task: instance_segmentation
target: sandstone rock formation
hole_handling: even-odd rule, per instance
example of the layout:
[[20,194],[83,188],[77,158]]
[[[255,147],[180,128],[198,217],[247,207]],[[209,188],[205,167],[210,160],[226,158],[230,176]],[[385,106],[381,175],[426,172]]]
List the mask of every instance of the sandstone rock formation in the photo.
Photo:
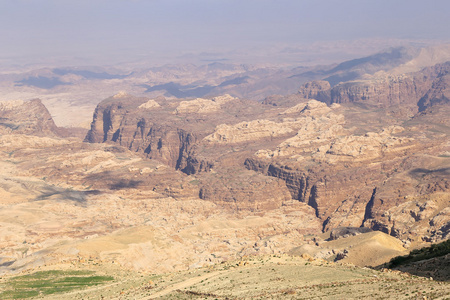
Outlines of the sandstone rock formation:
[[174,111],[174,114],[180,114],[197,113],[202,114],[215,112],[221,109],[221,106],[226,103],[235,99],[229,95],[225,95],[223,96],[218,96],[211,99],[211,100],[199,98],[193,100],[185,101],[181,101]]
[[[174,99],[138,97],[122,92],[104,100],[97,107],[85,142],[57,137],[58,131],[49,114],[38,100],[0,104],[1,127],[0,182],[0,272],[19,271],[44,264],[79,261],[86,259],[117,262],[124,267],[154,272],[163,272],[193,268],[256,254],[275,254],[297,249],[311,250],[316,257],[332,260],[339,255],[340,261],[374,265],[417,245],[448,239],[450,230],[450,170],[448,67],[447,62],[412,74],[374,74],[358,81],[344,82],[332,87],[328,82],[318,81],[305,85],[296,95],[271,97],[260,103],[234,98],[228,95],[205,99]],[[332,240],[325,241],[327,231]]]
[[4,101],[0,102],[0,133],[3,134],[17,133],[21,134],[46,135],[54,136],[58,134],[58,130],[49,112],[39,99],[35,99],[28,101],[17,100],[13,101]]
[[[381,139],[379,134],[369,134],[363,137],[347,136],[336,138],[321,151],[313,152],[306,157],[307,152],[299,155],[299,150],[292,150],[283,156],[267,156],[258,151],[254,158],[250,158],[245,162],[248,168],[285,180],[293,198],[308,204],[316,209],[316,215],[323,220],[324,229],[328,230],[340,226],[358,226],[362,225],[383,231],[406,241],[423,239],[440,240],[445,238],[448,220],[432,226],[420,224],[434,224],[432,220],[444,213],[443,209],[449,205],[448,191],[449,185],[445,176],[447,159],[439,156],[449,150],[446,142],[436,145],[434,149],[428,148],[433,143],[408,137],[396,138],[387,132],[405,134],[396,126],[383,133],[386,137]],[[421,213],[423,219],[411,217],[420,213],[424,195],[439,202],[439,206],[429,206],[429,214]],[[437,119],[443,120],[446,109]],[[401,203],[405,203],[403,208],[396,207]],[[415,211],[405,207],[417,207]],[[416,176],[417,172],[427,176]],[[409,156],[415,152],[414,159]],[[334,147],[340,151],[334,152]],[[438,169],[438,164],[444,169]],[[392,213],[387,216],[386,211]]]
[[[448,64],[441,64],[413,74],[380,76],[379,74],[367,81],[343,83],[331,88],[324,81],[304,86],[303,93],[286,101],[276,97],[265,104],[250,103],[231,97],[161,102],[157,110],[138,108],[150,99],[127,97],[104,100],[97,108],[91,130],[85,141],[117,143],[148,158],[156,159],[195,178],[200,198],[211,201],[222,207],[238,211],[262,211],[278,207],[291,198],[309,205],[321,221],[325,231],[344,226],[364,226],[383,231],[400,238],[407,244],[409,238],[414,241],[443,239],[446,226],[444,209],[448,202],[439,199],[441,205],[423,218],[407,218],[395,207],[400,204],[421,206],[425,195],[438,199],[440,193],[448,194],[448,184],[443,177],[428,175],[416,177],[417,169],[435,170],[438,161],[447,163],[447,159],[440,157],[449,151],[447,142],[448,106],[445,101]],[[330,98],[319,101],[303,98],[315,96],[322,97],[328,93]],[[282,181],[265,180],[265,176],[276,177]],[[425,229],[410,233],[416,225]],[[419,108],[420,99],[436,99],[423,101],[423,107]],[[408,109],[408,114],[398,114],[404,108]],[[388,217],[382,215],[386,211],[393,213]],[[411,118],[411,113],[424,110]],[[420,225],[426,222],[437,225]],[[283,105],[269,105],[279,102]],[[249,172],[243,171],[244,166]]]
[[[447,183],[440,177],[423,177],[412,179],[412,170],[426,168],[429,163],[424,157],[429,157],[434,164],[442,153],[446,153],[448,146],[444,141],[449,134],[441,126],[446,126],[448,106],[438,104],[411,119],[387,112],[393,104],[388,100],[385,110],[375,106],[347,103],[328,105],[315,100],[303,101],[290,107],[259,105],[250,106],[253,113],[245,109],[247,103],[236,99],[223,102],[212,100],[192,100],[194,110],[189,114],[173,114],[174,108],[185,107],[176,101],[168,102],[158,108],[158,113],[138,108],[149,99],[127,97],[119,99],[107,99],[97,107],[92,128],[85,140],[92,142],[113,142],[151,158],[156,159],[187,174],[195,175],[199,197],[225,208],[240,211],[262,211],[279,207],[291,198],[304,203],[313,208],[325,231],[341,226],[364,226],[383,231],[406,241],[440,240],[446,236],[443,232],[447,225],[445,214],[441,212],[447,204],[446,200],[423,220],[437,225],[423,227],[420,219],[405,219],[400,210],[393,209],[400,203],[406,203],[402,197],[410,197],[419,203],[424,195],[438,196],[439,192],[448,193]],[[415,182],[416,188],[410,187],[397,194],[399,180]],[[446,66],[437,66],[424,71],[423,77],[442,73]],[[210,103],[217,110],[212,114],[203,111],[200,104]],[[416,232],[412,239],[410,229],[417,225],[427,229]],[[386,191],[388,199],[384,197],[379,207],[377,200],[382,190]],[[377,211],[389,211],[393,212],[388,219]],[[244,164],[247,169],[265,176],[258,175],[241,171]],[[265,180],[263,176],[276,177],[282,181]],[[435,185],[440,189],[427,187]]]
[[299,91],[299,95],[306,98],[319,100],[328,103],[344,103],[361,101],[383,106],[384,107],[400,107],[411,113],[422,111],[431,105],[431,100],[426,99],[430,97],[438,102],[448,101],[448,97],[442,94],[442,90],[444,90],[450,68],[450,62],[448,62],[423,69],[424,70],[414,73],[397,75],[382,73],[375,74],[368,79],[344,82],[332,87],[325,81],[316,81],[307,83],[302,86]]
[[[160,273],[197,267],[253,254],[269,254],[286,252],[306,234],[318,233],[319,222],[307,205],[291,200],[283,183],[275,178],[264,178],[266,189],[260,190],[258,186],[254,195],[248,193],[248,201],[232,203],[237,209],[227,209],[225,195],[220,199],[199,199],[199,185],[197,179],[186,175],[156,161],[144,159],[119,146],[104,144],[89,144],[54,138],[18,135],[2,135],[0,141],[4,150],[0,155],[0,165],[4,171],[0,176],[0,193],[2,200],[0,204],[0,273],[16,270],[24,270],[46,264],[64,263],[89,259],[119,263],[123,267]],[[276,182],[286,198],[271,198],[266,203],[258,201],[266,192],[276,197],[277,191],[273,187]],[[254,173],[254,182],[262,181],[262,175]],[[249,208],[249,202],[253,202],[255,213]],[[229,190],[232,197],[235,190]]]
[[368,228],[364,227],[339,227],[332,230],[331,229],[330,236],[329,240],[336,240],[340,238],[346,238],[346,237],[358,235],[364,233],[371,232],[372,230]]
[[260,120],[246,121],[233,125],[222,124],[217,126],[214,133],[204,138],[204,141],[211,143],[226,144],[247,142],[256,140],[276,137],[286,135],[293,132],[294,128],[298,128],[300,127],[296,120],[290,119],[286,119],[279,123],[268,120]]
[[142,104],[137,108],[142,109],[151,109],[160,107],[160,106],[155,100],[151,99],[145,103]]
[[308,82],[303,85],[300,89],[298,93],[301,97],[303,97],[307,99],[316,99],[320,101],[326,102],[327,99],[328,101],[329,95],[329,91],[331,88],[330,82],[326,81],[311,81],[313,82]]

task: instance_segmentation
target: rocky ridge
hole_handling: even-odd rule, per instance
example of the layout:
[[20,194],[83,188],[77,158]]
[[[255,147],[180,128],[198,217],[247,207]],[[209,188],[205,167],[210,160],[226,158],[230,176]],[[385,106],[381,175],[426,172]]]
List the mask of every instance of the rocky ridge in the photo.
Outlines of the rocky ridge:
[[39,99],[27,101],[18,100],[14,101],[4,101],[0,102],[0,134],[7,134],[16,133],[20,134],[47,135],[53,136],[58,135],[58,129],[46,107],[42,103]]
[[329,104],[334,103],[344,103],[361,101],[396,109],[400,109],[411,115],[419,111],[423,111],[434,103],[449,102],[448,98],[443,92],[449,79],[450,61],[430,67],[425,68],[418,72],[413,73],[396,75],[382,72],[375,74],[366,79],[362,79],[354,81],[343,82],[333,87],[326,81],[318,81],[307,83],[300,88],[299,93],[302,97],[310,99],[316,99]]
[[[197,180],[157,161],[144,159],[119,146],[104,144],[87,144],[78,141],[16,134],[0,136],[0,143],[4,150],[0,155],[3,172],[0,178],[0,194],[3,199],[0,212],[0,247],[0,272],[24,270],[43,265],[91,259],[98,261],[114,261],[126,268],[164,272],[202,266],[237,258],[245,255],[287,252],[295,241],[303,239],[303,235],[316,233],[319,223],[309,206],[292,200],[284,186],[279,181],[280,189],[284,189],[286,197],[257,208],[259,213],[253,213],[244,206],[244,211],[200,199]],[[272,186],[276,179],[269,179],[267,187]],[[256,174],[255,183],[260,175]]]
[[[154,158],[195,177],[199,187],[199,197],[229,209],[258,211],[279,206],[286,197],[286,191],[278,181],[264,180],[265,176],[275,177],[283,181],[291,198],[309,205],[321,221],[324,232],[342,226],[364,226],[390,234],[403,240],[405,244],[446,239],[446,221],[436,222],[445,218],[445,208],[448,204],[448,178],[439,175],[439,164],[447,164],[449,125],[446,116],[449,109],[444,100],[424,107],[411,119],[411,114],[419,110],[419,99],[435,90],[444,95],[446,85],[433,83],[446,79],[448,64],[440,64],[417,73],[389,77],[372,89],[363,88],[355,82],[347,83],[353,88],[345,91],[346,100],[326,99],[322,96],[342,88],[344,83],[331,88],[325,83],[311,83],[309,93],[303,88],[298,97],[292,97],[287,102],[280,98],[273,98],[270,104],[253,104],[226,96],[227,101],[196,99],[188,101],[168,101],[157,108],[158,114],[135,109],[150,99],[107,99],[99,105],[86,141],[117,143],[150,158]],[[401,204],[421,207],[424,196],[437,205],[422,219],[405,219],[403,211],[394,209]],[[428,176],[415,176],[415,170],[426,169]],[[364,90],[374,94],[368,98],[358,92]],[[377,203],[381,190],[388,195]],[[243,167],[250,171],[260,173],[260,177],[243,171]],[[406,115],[398,112],[404,107],[410,109]],[[306,98],[316,95],[320,101]],[[392,213],[387,218],[380,211]],[[414,98],[407,90],[414,90]],[[386,83],[392,79],[395,85]],[[258,185],[251,182],[257,178]]]
[[[7,131],[0,138],[3,149],[0,162],[4,170],[0,182],[0,193],[4,198],[2,207],[0,267],[6,272],[52,263],[89,259],[115,261],[126,267],[160,272],[197,267],[255,254],[283,253],[304,244],[303,250],[313,248],[322,258],[331,259],[335,254],[344,261],[363,263],[372,258],[357,254],[367,243],[388,241],[384,259],[422,243],[447,239],[449,232],[449,160],[450,108],[447,101],[445,64],[402,78],[423,78],[429,87],[419,99],[413,96],[405,106],[416,109],[401,114],[390,99],[380,100],[353,98],[340,104],[308,99],[313,93],[273,98],[263,104],[226,96],[209,99],[175,99],[136,97],[123,92],[104,100],[96,108],[92,124],[84,143],[71,139],[37,136],[48,128],[37,121],[30,131]],[[343,227],[363,227],[377,232],[363,233],[371,238],[348,237],[324,244],[318,237],[321,233]],[[7,120],[24,106],[25,102],[3,105]],[[351,249],[344,245],[354,238],[361,243]],[[317,95],[326,91],[316,85]],[[33,116],[47,116],[41,110]]]

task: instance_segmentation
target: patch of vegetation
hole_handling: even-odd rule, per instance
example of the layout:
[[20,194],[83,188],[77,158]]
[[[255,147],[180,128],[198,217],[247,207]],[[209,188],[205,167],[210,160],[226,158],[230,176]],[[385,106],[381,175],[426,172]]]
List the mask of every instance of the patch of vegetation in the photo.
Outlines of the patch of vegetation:
[[418,261],[438,257],[443,256],[450,253],[450,240],[448,240],[438,244],[430,245],[432,246],[411,251],[409,255],[405,256],[399,256],[391,259],[388,265],[389,268],[392,268]]
[[71,271],[52,270],[48,271],[40,271],[35,273],[13,277],[6,282],[6,288],[0,294],[0,299],[20,299],[66,292],[91,286],[96,286],[115,279],[111,276],[101,276],[95,275],[93,271]]

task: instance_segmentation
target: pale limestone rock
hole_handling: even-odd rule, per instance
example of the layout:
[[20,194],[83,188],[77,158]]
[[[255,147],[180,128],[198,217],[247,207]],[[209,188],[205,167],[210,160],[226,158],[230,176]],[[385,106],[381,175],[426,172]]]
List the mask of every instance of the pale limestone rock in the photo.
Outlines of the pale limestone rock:
[[275,151],[265,150],[260,150],[255,154],[259,157],[269,157],[289,156],[298,160],[302,158],[300,154],[307,152],[325,151],[331,140],[335,139],[338,135],[342,135],[346,132],[342,126],[345,121],[344,116],[331,113],[319,116],[320,117],[308,115],[301,118],[296,121],[296,126],[300,127],[295,136],[287,139],[276,147]]
[[332,109],[336,109],[341,107],[342,106],[338,103],[335,103],[331,104],[330,108]]
[[[418,236],[427,237],[428,240],[431,232],[434,236],[430,240],[441,238],[445,239],[448,235],[448,231],[450,211],[449,207],[442,209],[442,207],[447,202],[448,204],[448,196],[443,196],[446,201],[438,200],[439,196],[434,200],[428,200],[424,202],[417,198],[400,204],[389,209],[383,214],[384,219],[383,224],[391,230],[391,236],[394,232],[399,237],[405,237],[405,235],[409,235],[409,237]],[[429,226],[423,226],[423,224],[429,224]]]
[[125,98],[129,96],[129,93],[128,95],[125,91],[121,91],[119,92],[112,97],[115,99]]
[[[298,135],[302,135],[306,134],[308,139],[313,137],[320,128],[330,127],[333,122],[340,123],[344,121],[343,116],[330,113],[331,109],[324,103],[315,100],[311,100],[306,103],[299,104],[281,113],[286,114],[298,113],[300,118],[284,118],[281,123],[268,120],[255,120],[247,122],[243,122],[233,125],[222,124],[216,127],[215,132],[209,136],[205,137],[204,141],[223,144],[228,143],[237,143],[261,139],[262,138],[272,138],[291,134],[300,129]],[[261,152],[263,156],[265,156],[266,152]],[[327,134],[329,135],[335,134],[334,132]],[[290,144],[288,147],[294,146]],[[339,131],[339,128],[334,129]]]
[[405,130],[399,126],[391,126],[384,129],[379,133],[369,132],[362,136],[358,136],[352,135],[339,138],[332,142],[329,148],[326,152],[326,157],[322,156],[326,160],[330,162],[338,160],[365,160],[380,157],[384,154],[392,152],[405,150],[413,139],[409,138],[400,138],[391,135]]
[[312,99],[305,103],[301,103],[284,111],[280,114],[285,114],[300,113],[304,115],[315,116],[319,116],[327,113],[331,111],[331,108],[326,105],[325,103]]
[[142,109],[148,109],[157,108],[161,106],[154,100],[152,99],[150,100],[145,103],[142,104],[137,108]]
[[11,147],[16,148],[19,146],[22,148],[40,148],[57,146],[74,143],[64,139],[58,139],[46,137],[41,137],[19,134],[12,135],[0,135],[0,146],[4,149]]
[[433,216],[438,209],[439,207],[434,201],[430,200],[428,201],[425,202],[425,203],[418,207],[418,212],[416,209],[415,213],[418,219],[421,220],[427,219]]
[[68,158],[67,159],[61,162],[61,167],[71,167],[83,165],[89,165],[95,162],[103,161],[106,159],[112,159],[115,157],[112,153],[99,150],[95,151],[94,151],[87,153],[79,153],[64,155]]
[[287,121],[278,123],[273,121],[265,120],[255,120],[247,122],[242,122],[235,125],[230,125],[222,124],[217,126],[214,133],[204,138],[206,142],[223,144],[232,143],[237,143],[261,139],[262,138],[267,138],[285,135],[294,132],[294,127],[298,127],[295,120],[291,119],[285,119]]
[[260,158],[283,157],[289,157],[292,159],[303,160],[302,154],[311,153],[314,159],[326,161],[330,163],[334,163],[338,161],[357,160],[364,160],[377,158],[387,153],[393,153],[407,149],[410,145],[413,139],[409,138],[403,138],[392,136],[404,131],[404,128],[400,126],[390,126],[382,130],[378,133],[373,132],[369,132],[362,136],[349,135],[348,131],[343,128],[345,121],[344,116],[331,113],[332,109],[320,102],[312,100],[305,104],[295,106],[292,111],[298,111],[305,117],[297,119],[294,123],[300,128],[295,136],[287,139],[276,147],[274,151],[263,149],[258,151],[254,154]]
[[172,114],[196,113],[200,113],[201,114],[215,112],[221,109],[221,106],[226,103],[235,99],[237,99],[227,94],[222,96],[215,97],[210,100],[209,99],[197,98],[193,100],[187,101],[181,101],[178,106]]
[[17,107],[23,106],[24,102],[23,100],[11,100],[9,101],[0,101],[0,111],[11,110]]

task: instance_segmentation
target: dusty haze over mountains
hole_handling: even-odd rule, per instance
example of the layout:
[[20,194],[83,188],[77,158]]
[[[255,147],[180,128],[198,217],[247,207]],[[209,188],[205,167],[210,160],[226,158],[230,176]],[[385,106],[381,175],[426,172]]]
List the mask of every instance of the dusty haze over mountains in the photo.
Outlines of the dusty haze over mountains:
[[326,62],[336,62],[373,53],[387,47],[408,43],[450,39],[447,13],[450,9],[449,1],[442,0],[425,1],[415,0],[348,1],[270,0],[217,0],[213,1],[199,0],[190,1],[178,0],[111,0],[77,1],[39,0],[35,1],[21,0],[0,2],[0,65],[46,64],[51,65],[109,65],[113,63],[147,62],[156,65],[178,62],[199,62],[230,61],[236,63],[285,63],[297,65]]
[[[448,297],[450,274],[450,38],[449,1],[380,1],[160,0],[0,0],[0,298],[99,299],[209,299],[388,298],[441,299]],[[389,262],[392,258],[412,252],[410,256]]]

